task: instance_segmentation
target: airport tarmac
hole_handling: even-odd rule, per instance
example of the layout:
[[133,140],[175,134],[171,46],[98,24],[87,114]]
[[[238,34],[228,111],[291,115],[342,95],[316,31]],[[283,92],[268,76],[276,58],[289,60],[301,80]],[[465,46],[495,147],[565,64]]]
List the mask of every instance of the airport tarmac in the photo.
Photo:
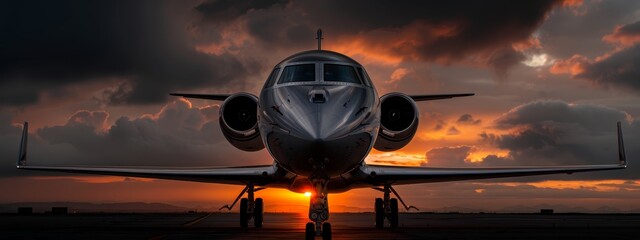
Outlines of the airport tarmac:
[[[529,239],[640,239],[640,214],[616,214],[612,215],[596,214],[558,214],[550,215],[528,214],[444,214],[422,213],[400,214],[400,227],[396,229],[376,229],[373,225],[373,213],[332,213],[331,218],[334,239]],[[243,230],[239,227],[238,215],[233,213],[199,213],[195,214],[179,213],[177,214],[84,214],[52,215],[40,214],[24,215],[8,214],[0,215],[0,239],[88,239],[92,240],[105,239],[147,239],[151,240],[178,239],[302,239],[304,235],[304,226],[307,221],[306,215],[290,213],[266,213],[263,229],[248,228]]]

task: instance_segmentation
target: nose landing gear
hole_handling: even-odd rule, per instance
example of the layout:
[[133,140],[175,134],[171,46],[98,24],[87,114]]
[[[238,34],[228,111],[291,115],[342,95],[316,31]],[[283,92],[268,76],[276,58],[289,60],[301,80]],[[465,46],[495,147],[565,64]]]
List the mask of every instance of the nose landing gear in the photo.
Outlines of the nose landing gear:
[[309,218],[312,222],[307,223],[305,229],[305,239],[310,240],[315,239],[315,236],[322,236],[322,240],[330,240],[332,237],[331,230],[332,230],[330,222],[326,222],[329,217],[328,201],[327,180],[313,180],[312,183],[314,190],[310,199]]

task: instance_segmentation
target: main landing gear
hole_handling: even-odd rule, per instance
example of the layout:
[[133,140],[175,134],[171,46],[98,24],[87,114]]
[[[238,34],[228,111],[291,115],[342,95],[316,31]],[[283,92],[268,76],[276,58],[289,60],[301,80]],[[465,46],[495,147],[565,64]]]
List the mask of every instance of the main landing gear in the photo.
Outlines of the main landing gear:
[[[375,224],[376,228],[383,228],[385,217],[389,222],[390,228],[394,228],[398,227],[399,218],[398,203],[398,199],[407,211],[412,208],[418,210],[418,208],[411,206],[407,206],[398,194],[395,189],[392,188],[391,185],[387,184],[382,188],[373,188],[384,193],[384,198],[375,198]],[[398,198],[390,198],[391,191]]]
[[331,224],[327,221],[329,217],[328,200],[327,180],[313,180],[312,183],[314,190],[310,199],[309,214],[309,218],[312,222],[307,223],[305,229],[305,239],[310,240],[315,239],[315,236],[322,236],[322,240],[329,240],[332,238],[331,229]]
[[[264,189],[265,188],[255,188],[252,184],[248,184],[242,191],[231,205],[232,206],[227,205],[223,206],[219,210],[225,209],[231,210],[240,198],[240,225],[243,228],[247,228],[251,219],[254,219],[253,223],[255,228],[261,228],[263,224],[264,203],[262,198],[254,198],[254,193],[257,191]],[[249,193],[247,198],[241,198],[245,193]]]

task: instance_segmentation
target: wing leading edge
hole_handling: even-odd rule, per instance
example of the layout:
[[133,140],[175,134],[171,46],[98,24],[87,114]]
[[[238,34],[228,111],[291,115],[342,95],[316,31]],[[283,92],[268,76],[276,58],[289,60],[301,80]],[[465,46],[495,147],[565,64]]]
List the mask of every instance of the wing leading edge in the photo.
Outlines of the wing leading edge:
[[472,93],[462,93],[460,94],[440,94],[420,95],[408,95],[415,101],[429,101],[434,100],[449,99],[453,98],[460,97],[474,96],[476,94]]
[[395,185],[423,183],[484,179],[526,176],[557,174],[564,173],[569,174],[577,172],[602,171],[607,170],[625,169],[627,166],[621,127],[621,123],[617,123],[619,164],[591,165],[561,166],[537,167],[479,168],[433,168],[368,165],[361,166],[359,170],[360,182],[378,186],[390,184]]
[[216,168],[154,168],[132,167],[98,167],[76,166],[31,166],[27,164],[27,151],[28,123],[25,122],[23,130],[18,159],[16,165],[17,169],[74,173],[132,177],[151,178],[200,182],[245,185],[249,183],[256,185],[266,185],[278,181],[278,167],[275,165],[266,165]]
[[187,98],[201,99],[212,100],[223,101],[231,95],[227,94],[199,94],[181,93],[170,93],[171,96],[179,96]]

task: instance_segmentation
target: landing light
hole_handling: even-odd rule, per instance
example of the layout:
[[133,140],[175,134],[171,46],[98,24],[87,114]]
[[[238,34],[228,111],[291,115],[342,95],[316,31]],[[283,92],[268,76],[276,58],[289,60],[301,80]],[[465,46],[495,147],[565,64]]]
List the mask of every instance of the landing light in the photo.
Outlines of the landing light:
[[311,196],[311,192],[306,192],[305,191],[304,196],[309,197]]

